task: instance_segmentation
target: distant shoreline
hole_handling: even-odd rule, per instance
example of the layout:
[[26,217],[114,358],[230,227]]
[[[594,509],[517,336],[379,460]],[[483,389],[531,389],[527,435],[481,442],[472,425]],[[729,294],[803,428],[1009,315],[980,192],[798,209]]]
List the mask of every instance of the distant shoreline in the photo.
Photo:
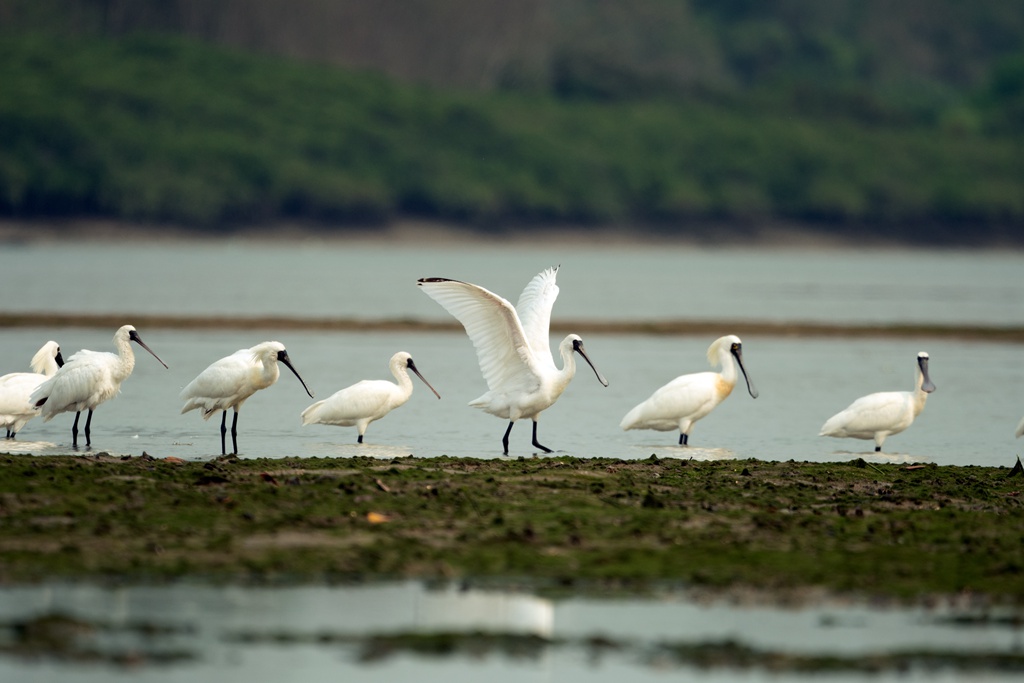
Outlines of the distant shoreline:
[[264,242],[311,240],[329,242],[443,244],[480,245],[575,244],[586,242],[588,246],[657,245],[728,248],[867,249],[929,249],[1022,250],[1023,245],[995,243],[971,245],[930,244],[883,238],[875,234],[830,233],[802,224],[767,221],[749,225],[700,223],[685,233],[670,233],[651,226],[628,224],[594,225],[572,225],[566,224],[506,226],[489,232],[471,225],[407,218],[380,225],[358,224],[330,225],[296,221],[280,221],[218,231],[171,224],[134,223],[109,219],[73,218],[64,219],[22,220],[0,218],[0,244],[41,243],[67,240],[165,243],[186,241],[209,242],[241,240]]
[[[792,321],[710,320],[691,320],[687,319],[635,321],[577,320],[551,321],[551,331],[563,333],[671,336],[706,336],[727,328],[737,334],[783,337],[830,337],[951,339],[1024,344],[1024,326],[1005,326],[898,324],[839,324]],[[382,319],[269,316],[234,316],[156,315],[140,313],[122,313],[0,312],[0,328],[72,327],[105,329],[119,326],[126,319],[148,329],[277,329],[323,331],[374,332],[414,331],[425,332],[459,332],[463,329],[457,321],[436,321],[401,318]]]

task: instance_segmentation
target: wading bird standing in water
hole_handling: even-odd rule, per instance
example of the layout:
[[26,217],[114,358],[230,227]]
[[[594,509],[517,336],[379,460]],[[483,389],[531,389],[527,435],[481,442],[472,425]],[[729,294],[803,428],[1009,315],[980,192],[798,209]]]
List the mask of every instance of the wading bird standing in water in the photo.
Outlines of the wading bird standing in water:
[[347,427],[356,426],[358,430],[357,442],[362,444],[365,432],[370,422],[378,420],[407,402],[413,393],[413,385],[408,371],[415,373],[440,400],[440,395],[420,373],[409,353],[403,351],[394,354],[390,360],[389,367],[398,384],[385,380],[364,380],[341,390],[326,399],[311,405],[301,413],[302,425],[317,424],[334,425]]
[[742,342],[735,334],[718,338],[708,349],[707,358],[712,367],[722,367],[722,373],[705,372],[682,375],[657,390],[646,400],[629,411],[620,424],[622,430],[645,429],[661,431],[679,430],[679,445],[688,445],[688,439],[694,423],[707,415],[732,392],[738,378],[738,370],[743,373],[751,397],[757,399],[758,393],[746,372],[742,358]]
[[510,421],[502,439],[504,455],[508,453],[508,439],[515,421],[527,417],[533,421],[532,445],[548,453],[552,451],[537,441],[537,421],[540,413],[555,403],[576,373],[575,352],[591,366],[602,386],[609,385],[587,356],[581,337],[571,333],[558,345],[564,367],[557,369],[550,351],[549,330],[551,311],[559,290],[555,282],[558,268],[550,268],[535,276],[523,291],[516,308],[503,298],[477,285],[444,278],[428,278],[417,281],[422,290],[462,323],[476,350],[480,368],[490,391],[468,404]]
[[91,446],[91,421],[94,409],[119,393],[121,384],[134,371],[135,357],[129,342],[135,342],[150,353],[167,369],[167,365],[141,340],[134,326],[126,325],[118,329],[113,339],[118,354],[82,350],[71,356],[55,375],[44,382],[32,393],[31,400],[36,407],[41,407],[41,414],[47,422],[59,413],[75,411],[76,415],[72,428],[73,446],[77,447],[78,424],[81,410],[89,410],[84,430],[87,446]]
[[248,349],[242,349],[213,363],[182,390],[180,397],[186,401],[181,411],[182,415],[194,409],[201,409],[203,419],[207,421],[215,411],[223,411],[221,429],[222,454],[226,454],[226,415],[229,408],[234,410],[231,431],[234,455],[238,453],[237,440],[238,413],[243,403],[257,391],[273,385],[278,379],[280,374],[278,362],[284,363],[297,377],[309,396],[313,399],[313,394],[292,364],[283,343],[275,341],[267,341]]
[[927,396],[936,389],[929,376],[929,354],[920,351],[916,360],[914,391],[897,391],[873,393],[858,399],[847,408],[825,422],[819,435],[841,438],[874,439],[875,451],[880,452],[887,437],[904,431],[924,409]]
[[11,373],[0,377],[0,425],[6,429],[6,438],[13,439],[30,420],[40,414],[40,409],[32,404],[31,395],[42,383],[55,374],[64,363],[58,343],[54,341],[48,341],[34,355],[30,364],[31,372],[21,372]]

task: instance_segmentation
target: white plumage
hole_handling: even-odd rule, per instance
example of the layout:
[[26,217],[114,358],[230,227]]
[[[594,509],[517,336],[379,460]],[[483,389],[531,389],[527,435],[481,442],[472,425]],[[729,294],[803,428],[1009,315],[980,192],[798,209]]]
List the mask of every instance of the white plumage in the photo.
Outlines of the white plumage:
[[121,384],[134,370],[135,358],[129,342],[134,341],[151,354],[167,369],[167,365],[141,340],[134,326],[125,325],[118,329],[113,338],[117,353],[82,350],[76,353],[50,378],[41,384],[33,393],[30,399],[35,406],[42,407],[41,414],[46,422],[62,412],[75,412],[76,416],[72,427],[73,445],[77,448],[78,423],[81,411],[89,410],[85,428],[86,444],[91,446],[91,421],[94,409],[119,393]]
[[181,414],[200,408],[204,420],[208,420],[213,413],[219,410],[223,412],[221,428],[222,454],[226,454],[225,436],[226,432],[226,416],[228,408],[234,410],[232,428],[233,452],[237,455],[237,429],[238,413],[243,403],[257,391],[273,385],[278,379],[280,374],[278,362],[284,363],[297,377],[309,396],[314,397],[291,362],[284,345],[276,341],[267,341],[247,349],[242,349],[211,364],[183,389],[179,397],[185,401]]
[[731,393],[738,379],[737,367],[742,371],[751,396],[756,399],[758,394],[743,365],[741,340],[735,334],[718,338],[708,349],[707,358],[712,367],[722,367],[722,373],[706,372],[683,375],[656,390],[649,398],[629,411],[619,425],[623,430],[646,429],[661,431],[679,430],[679,445],[686,445],[694,423],[706,416]]
[[11,373],[0,377],[0,426],[5,427],[7,438],[14,438],[30,420],[40,414],[40,409],[35,406],[30,399],[33,392],[45,381],[54,375],[64,363],[58,343],[54,341],[47,341],[34,355],[30,364],[31,372],[21,372]]
[[916,359],[915,382],[913,391],[896,391],[875,393],[859,398],[847,408],[826,421],[819,435],[841,438],[874,439],[875,451],[880,452],[887,437],[901,432],[908,428],[924,408],[927,396],[936,389],[930,378],[928,369],[929,355],[925,352],[920,352]]
[[1022,418],[1015,431],[1015,437],[1019,438],[1024,435],[1024,418]]
[[419,279],[418,286],[462,323],[476,350],[480,368],[490,391],[468,404],[510,421],[502,440],[504,453],[508,454],[508,438],[514,422],[525,417],[533,420],[533,445],[545,452],[552,452],[537,441],[537,421],[539,414],[559,398],[575,374],[576,365],[573,353],[578,352],[591,367],[603,386],[609,385],[589,359],[579,336],[571,333],[558,345],[563,364],[561,371],[556,367],[550,351],[549,328],[551,311],[559,291],[556,281],[557,268],[550,268],[535,276],[522,293],[515,308],[505,299],[477,285],[443,278]]
[[369,423],[380,419],[409,400],[413,392],[413,384],[409,375],[409,370],[416,374],[439,399],[439,394],[420,373],[409,353],[403,351],[393,355],[389,362],[389,367],[398,384],[385,380],[364,380],[338,391],[328,398],[311,405],[301,413],[302,425],[319,424],[349,427],[356,426],[358,430],[357,442],[361,444]]

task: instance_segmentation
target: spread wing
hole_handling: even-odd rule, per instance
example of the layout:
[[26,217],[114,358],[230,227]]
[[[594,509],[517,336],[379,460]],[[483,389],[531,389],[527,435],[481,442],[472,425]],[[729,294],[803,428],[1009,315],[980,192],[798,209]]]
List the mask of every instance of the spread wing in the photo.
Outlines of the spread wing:
[[535,356],[514,308],[507,300],[477,285],[443,278],[419,279],[418,284],[426,294],[436,301],[462,323],[476,350],[481,371],[491,391],[507,390],[511,387],[535,387],[539,382]]
[[524,289],[517,304],[516,309],[526,339],[536,359],[551,359],[549,332],[551,311],[559,292],[556,282],[558,266],[546,270],[534,277]]

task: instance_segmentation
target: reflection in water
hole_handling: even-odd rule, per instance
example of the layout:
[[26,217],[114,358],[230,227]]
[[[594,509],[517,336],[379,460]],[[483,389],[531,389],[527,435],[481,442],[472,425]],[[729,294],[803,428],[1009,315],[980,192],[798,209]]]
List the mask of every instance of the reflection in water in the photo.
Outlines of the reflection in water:
[[455,631],[480,630],[536,635],[551,639],[555,632],[554,603],[550,600],[522,593],[461,590],[454,585],[442,590],[418,593],[415,600],[413,629],[418,630],[451,630]]
[[863,452],[845,451],[835,451],[836,460],[840,461],[861,459],[867,462],[883,464],[901,464],[932,463],[933,459],[926,457],[903,453],[892,453],[876,452],[872,450]]
[[57,447],[56,443],[44,441],[28,441],[21,439],[5,439],[0,441],[0,452],[15,454],[36,454],[42,452],[46,452]]
[[[657,444],[651,444],[645,447],[652,448],[652,455],[658,455],[658,457],[669,458],[690,459],[700,461],[732,460],[738,457],[736,453],[728,449],[722,448],[705,448],[697,446],[685,446]],[[639,444],[636,448],[644,448],[645,446]]]
[[[113,668],[131,667],[133,681],[201,680],[238,681],[299,679],[304,681],[337,680],[347,673],[361,680],[473,680],[487,669],[490,680],[522,680],[523,671],[560,681],[655,680],[667,667],[706,674],[719,681],[749,681],[752,674],[770,672],[774,682],[805,681],[808,673],[828,671],[839,680],[914,680],[1009,681],[1023,669],[1020,612],[968,605],[905,607],[829,603],[797,608],[731,601],[695,601],[685,592],[670,592],[645,598],[618,599],[576,598],[553,600],[528,592],[473,589],[450,584],[435,588],[411,582],[340,587],[311,586],[286,588],[219,586],[190,583],[160,586],[109,587],[63,584],[0,589],[0,681],[105,681]],[[489,674],[496,661],[500,674]]]

